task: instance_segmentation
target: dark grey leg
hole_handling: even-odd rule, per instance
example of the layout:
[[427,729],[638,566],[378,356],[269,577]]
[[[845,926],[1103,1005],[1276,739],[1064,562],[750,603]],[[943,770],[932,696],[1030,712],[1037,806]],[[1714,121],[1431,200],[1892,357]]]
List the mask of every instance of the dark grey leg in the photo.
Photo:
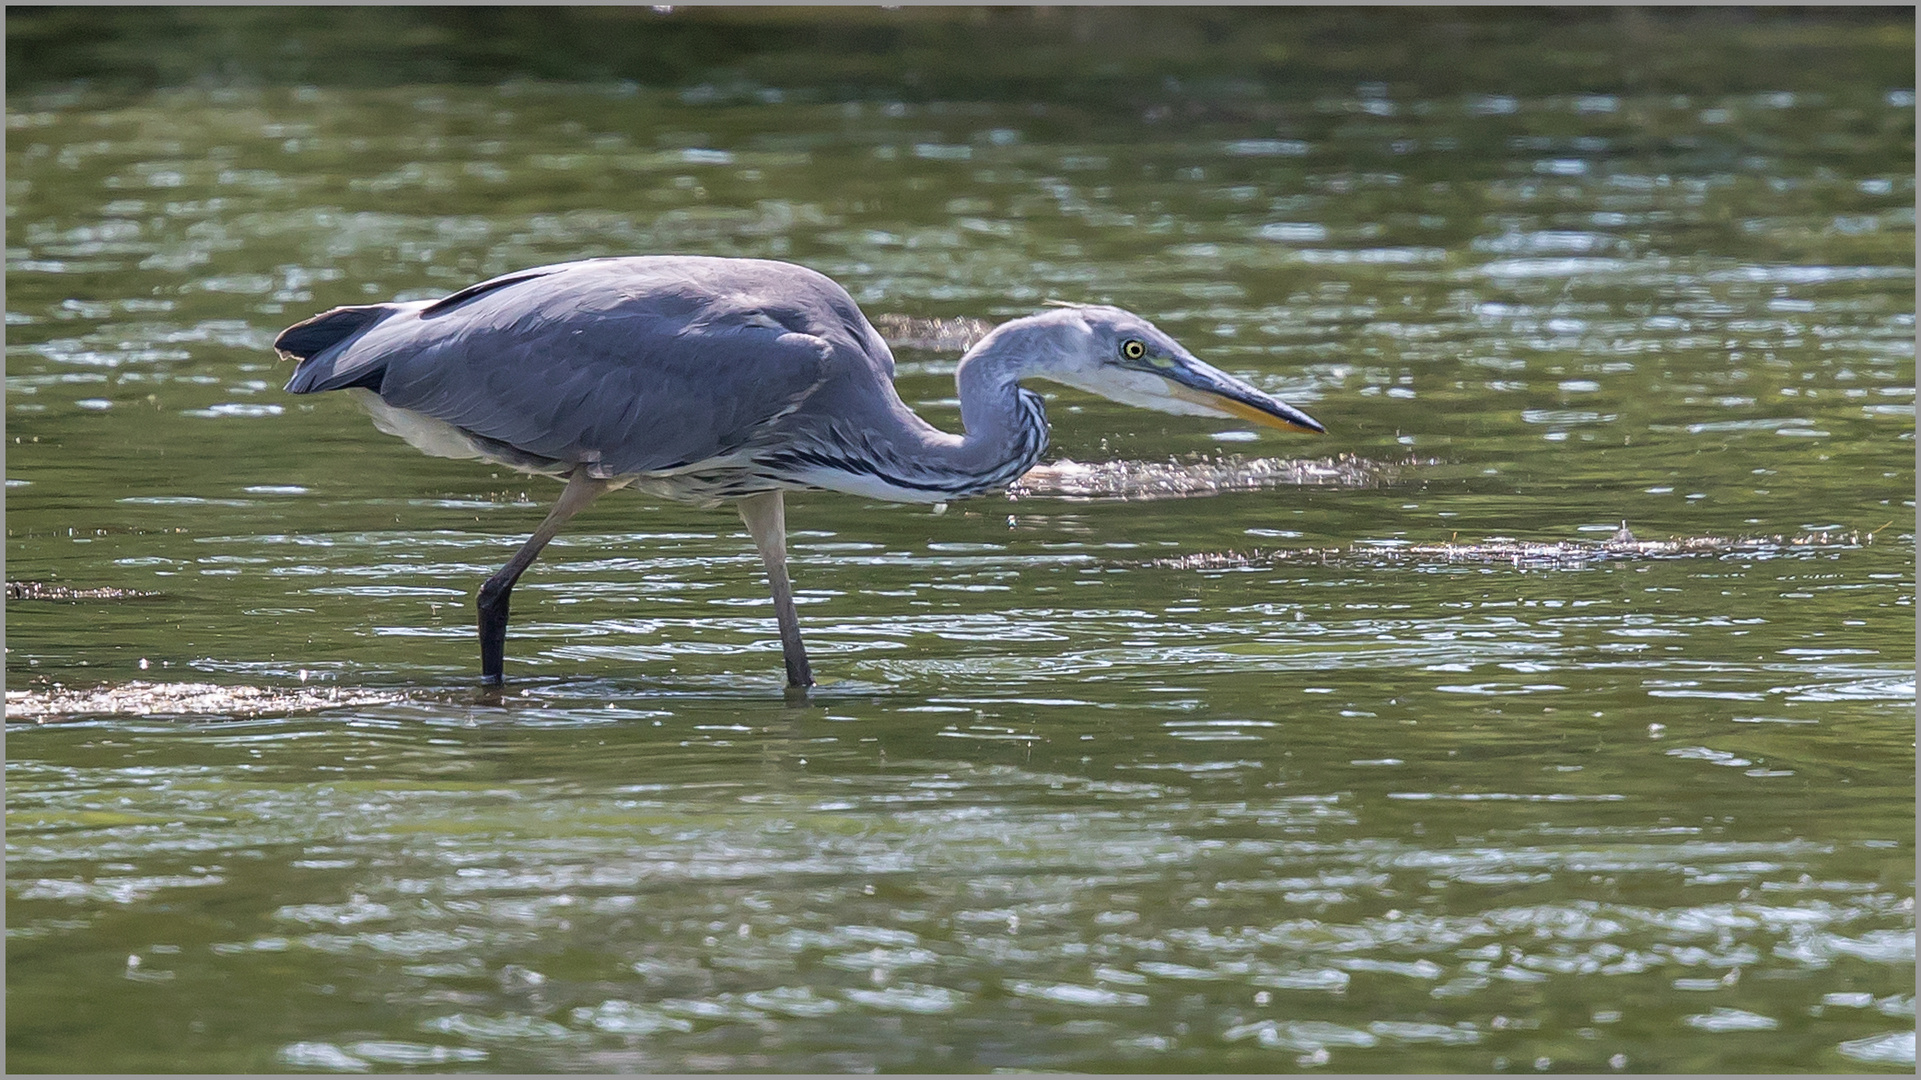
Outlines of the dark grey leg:
[[789,579],[786,568],[784,506],[782,493],[778,490],[745,497],[738,502],[739,511],[755,543],[765,565],[775,607],[788,683],[793,689],[815,685],[802,642]]
[[577,467],[569,477],[564,490],[547,517],[507,564],[483,584],[478,595],[478,622],[484,685],[497,686],[503,682],[504,644],[509,615],[510,594],[517,580],[568,520],[605,492],[619,486],[609,481],[587,478],[584,467]]

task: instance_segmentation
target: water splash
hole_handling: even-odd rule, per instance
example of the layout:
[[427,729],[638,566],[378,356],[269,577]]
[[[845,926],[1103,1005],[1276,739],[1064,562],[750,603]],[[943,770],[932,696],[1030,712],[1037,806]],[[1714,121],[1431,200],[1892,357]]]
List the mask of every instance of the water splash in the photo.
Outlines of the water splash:
[[1137,500],[1181,498],[1286,487],[1321,486],[1356,488],[1380,486],[1393,478],[1401,467],[1346,454],[1314,459],[1243,458],[1237,455],[1160,463],[1121,461],[1086,464],[1065,459],[1035,467],[1007,490],[1009,500],[1031,497],[1106,498]]
[[921,318],[891,313],[883,313],[873,318],[872,323],[892,348],[928,352],[961,352],[971,347],[993,329],[993,324],[974,318]]
[[90,717],[196,716],[241,719],[315,712],[330,708],[390,704],[404,699],[397,693],[349,688],[224,686],[199,683],[157,683],[134,681],[119,685],[74,689],[55,684],[48,689],[6,691],[6,722],[44,723]]
[[1638,540],[1623,522],[1622,528],[1606,541],[1534,542],[1496,536],[1480,541],[1383,545],[1360,542],[1341,547],[1209,552],[1146,561],[1138,565],[1177,569],[1224,569],[1302,562],[1383,564],[1436,563],[1507,563],[1519,568],[1579,567],[1610,559],[1652,559],[1743,554],[1766,556],[1817,550],[1848,549],[1872,545],[1874,532],[1834,530],[1792,535],[1725,537],[1702,535],[1654,540]]
[[135,599],[157,596],[154,592],[107,587],[99,588],[77,588],[38,581],[6,581],[5,595],[6,601],[108,600]]

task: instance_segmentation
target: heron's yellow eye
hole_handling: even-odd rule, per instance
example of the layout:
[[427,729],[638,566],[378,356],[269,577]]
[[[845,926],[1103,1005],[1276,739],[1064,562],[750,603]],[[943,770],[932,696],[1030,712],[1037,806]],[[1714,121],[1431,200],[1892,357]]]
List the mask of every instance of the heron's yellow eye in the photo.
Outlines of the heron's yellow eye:
[[1122,356],[1129,360],[1140,360],[1146,355],[1146,347],[1141,341],[1134,339],[1129,339],[1122,344],[1121,349]]

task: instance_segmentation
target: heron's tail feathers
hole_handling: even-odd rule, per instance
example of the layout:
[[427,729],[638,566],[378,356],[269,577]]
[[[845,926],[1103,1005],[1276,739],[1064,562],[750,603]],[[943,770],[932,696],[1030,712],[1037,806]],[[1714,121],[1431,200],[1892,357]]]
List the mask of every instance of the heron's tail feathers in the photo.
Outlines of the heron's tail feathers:
[[393,304],[338,307],[296,324],[281,332],[273,344],[281,358],[301,361],[286,387],[295,394],[341,389],[351,386],[370,386],[376,390],[385,365],[360,363],[347,365],[345,369],[337,362],[343,350],[335,347],[347,344],[363,332],[403,308]]
[[281,332],[273,343],[283,359],[305,360],[369,327],[394,310],[393,304],[338,307],[298,323]]

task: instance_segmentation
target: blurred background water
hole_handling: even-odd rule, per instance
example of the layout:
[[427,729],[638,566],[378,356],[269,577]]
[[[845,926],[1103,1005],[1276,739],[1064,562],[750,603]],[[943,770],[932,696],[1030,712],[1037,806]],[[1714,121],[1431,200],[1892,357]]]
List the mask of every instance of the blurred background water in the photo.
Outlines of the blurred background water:
[[[1914,44],[1912,11],[741,10],[12,8],[7,15],[7,1061],[17,1071],[440,1070],[1911,1071],[1914,1063]],[[759,566],[734,515],[613,497],[584,513],[521,584],[503,699],[475,693],[472,592],[540,518],[554,484],[417,454],[338,399],[293,399],[269,344],[278,328],[337,303],[436,296],[495,273],[553,260],[655,251],[790,258],[833,275],[895,336],[903,397],[952,431],[955,341],[909,331],[1024,315],[1049,298],[1114,302],[1147,314],[1204,358],[1313,412],[1332,434],[1309,440],[1136,411],[1047,385],[1056,461],[1099,464],[1114,484],[964,501],[944,515],[824,493],[789,496],[790,552],[820,689],[789,703]],[[1762,538],[1722,554],[1529,565],[1406,554],[1439,542],[1607,540],[1625,521],[1638,537]]]

